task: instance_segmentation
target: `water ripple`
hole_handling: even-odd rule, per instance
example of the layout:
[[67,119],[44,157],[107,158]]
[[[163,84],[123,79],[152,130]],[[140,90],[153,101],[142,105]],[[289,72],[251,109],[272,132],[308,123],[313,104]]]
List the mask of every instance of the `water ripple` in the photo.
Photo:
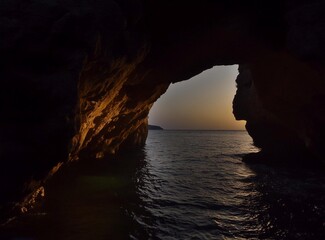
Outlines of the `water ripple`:
[[251,138],[245,132],[223,131],[150,131],[145,149],[120,156],[114,161],[93,161],[77,164],[55,176],[47,187],[44,205],[33,213],[13,220],[4,229],[0,229],[0,239],[121,239],[236,239],[286,239],[317,240],[325,239],[325,176],[314,171],[282,169],[260,165],[248,166],[241,161],[242,155],[258,150],[252,146]]

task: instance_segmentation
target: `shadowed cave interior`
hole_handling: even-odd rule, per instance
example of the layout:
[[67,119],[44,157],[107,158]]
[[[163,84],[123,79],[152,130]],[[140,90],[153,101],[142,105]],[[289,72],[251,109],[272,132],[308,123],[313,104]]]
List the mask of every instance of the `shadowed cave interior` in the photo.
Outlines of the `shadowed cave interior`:
[[324,163],[325,104],[324,63],[325,50],[324,19],[324,1],[253,1],[176,1],[126,0],[104,1],[68,1],[6,0],[1,3],[1,31],[4,36],[1,40],[1,75],[2,87],[0,91],[2,116],[0,129],[1,145],[1,211],[12,207],[14,202],[25,197],[15,208],[23,212],[31,209],[35,199],[44,194],[47,179],[63,166],[83,158],[100,158],[143,146],[147,137],[148,114],[152,105],[167,89],[170,83],[186,80],[203,71],[217,65],[240,64],[237,80],[237,92],[233,102],[235,119],[247,121],[246,129],[261,150],[257,156],[248,156],[246,160],[275,162],[285,160],[293,164],[319,165]]

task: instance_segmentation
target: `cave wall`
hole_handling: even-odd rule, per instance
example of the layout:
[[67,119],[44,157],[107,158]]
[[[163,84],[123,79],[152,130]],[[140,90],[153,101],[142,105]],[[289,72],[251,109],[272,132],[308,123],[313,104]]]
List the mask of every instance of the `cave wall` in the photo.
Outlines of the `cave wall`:
[[[92,137],[100,132],[109,131],[122,138],[111,140],[111,145],[118,145],[120,140],[128,138],[127,133],[118,132],[125,127],[129,134],[134,134],[146,120],[142,119],[135,123],[137,116],[127,116],[124,125],[120,124],[120,128],[113,126],[119,118],[123,119],[124,114],[120,113],[122,108],[137,111],[131,100],[127,99],[128,90],[125,84],[130,74],[148,52],[145,34],[134,30],[142,14],[143,5],[141,1],[64,1],[57,0],[50,1],[33,1],[9,0],[0,2],[0,21],[1,37],[0,41],[1,61],[0,79],[2,84],[1,93],[1,118],[0,133],[1,137],[0,204],[16,199],[38,187],[51,169],[55,166],[61,166],[62,162],[78,159],[77,152],[84,153],[85,146],[90,147],[101,141],[101,147],[107,139]],[[149,110],[147,107],[140,110],[145,116]],[[107,121],[107,126],[101,126],[103,121]],[[114,152],[115,147],[106,151]]]
[[233,102],[233,113],[237,121],[238,120],[246,120],[246,129],[253,140],[255,146],[259,147],[261,152],[246,155],[242,160],[249,162],[259,162],[281,164],[295,164],[295,166],[303,164],[307,159],[311,162],[316,163],[317,161],[308,150],[302,138],[299,137],[299,134],[293,126],[287,125],[276,115],[267,109],[262,102],[259,96],[253,79],[252,72],[248,65],[239,65],[239,73],[236,80],[237,90]]
[[[283,20],[286,27],[283,47],[276,49],[263,49],[255,60],[253,59],[243,66],[237,79],[238,88],[237,95],[234,100],[234,113],[237,118],[247,120],[246,128],[253,138],[255,143],[265,151],[274,153],[280,150],[276,158],[282,155],[285,159],[324,164],[325,158],[323,149],[324,145],[324,114],[325,104],[324,100],[325,86],[324,44],[325,40],[324,30],[325,22],[324,9],[325,5],[324,1],[287,1],[286,10],[283,14]],[[246,99],[240,103],[239,99]]]
[[25,183],[32,182],[36,184],[25,184],[25,193],[43,184],[42,180],[54,166],[61,166],[62,162],[73,161],[83,158],[99,158],[130,148],[144,145],[147,133],[147,116],[152,105],[167,89],[170,83],[186,80],[203,71],[216,65],[241,64],[240,73],[237,79],[238,91],[234,103],[234,111],[237,118],[247,120],[247,128],[257,146],[269,152],[280,150],[302,148],[323,162],[325,109],[324,105],[324,25],[324,0],[303,1],[261,1],[249,0],[214,1],[104,0],[63,1],[59,0],[5,0],[0,2],[1,56],[1,109],[2,115],[0,128],[1,146],[1,203],[19,197]]

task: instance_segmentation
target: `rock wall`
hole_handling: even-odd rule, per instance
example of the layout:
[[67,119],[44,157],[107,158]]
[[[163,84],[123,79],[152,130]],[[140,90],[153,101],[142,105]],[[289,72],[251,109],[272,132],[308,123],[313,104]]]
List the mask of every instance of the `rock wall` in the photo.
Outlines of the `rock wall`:
[[[0,91],[2,115],[0,129],[1,142],[0,149],[1,159],[0,178],[0,204],[16,199],[40,186],[42,180],[54,166],[61,166],[63,162],[76,159],[85,152],[87,147],[91,153],[96,150],[95,156],[102,156],[101,146],[107,152],[114,153],[123,140],[135,135],[145,122],[150,106],[155,99],[150,97],[151,92],[146,95],[141,110],[136,94],[132,92],[134,88],[129,76],[148,53],[148,42],[138,26],[143,10],[142,1],[62,1],[58,0],[38,1],[5,0],[0,2],[1,56],[1,66],[0,77],[2,85]],[[138,144],[144,143],[144,139],[134,142]],[[158,85],[152,88],[166,88]]]
[[325,20],[324,9],[325,1],[287,1],[283,18],[286,28],[284,45],[279,49],[274,50],[268,49],[263,49],[259,56],[243,66],[237,79],[238,88],[237,95],[234,100],[234,112],[237,118],[247,120],[246,128],[253,138],[255,143],[265,151],[274,153],[279,152],[276,157],[270,159],[275,159],[282,155],[285,159],[293,159],[297,162],[301,161],[308,162],[318,162],[324,165],[325,157],[323,149],[325,133],[324,129],[325,109],[324,95],[325,91],[325,66],[324,49],[325,37],[324,32]]
[[255,146],[259,147],[261,151],[259,153],[246,155],[244,158],[245,161],[254,162],[259,162],[291,164],[299,165],[308,160],[315,163],[317,161],[314,156],[313,158],[304,143],[303,139],[300,138],[298,132],[291,126],[286,125],[274,114],[265,108],[257,92],[251,71],[248,65],[240,65],[239,70],[239,74],[236,80],[237,86],[237,91],[233,101],[233,112],[236,120],[246,120],[246,128],[248,132],[253,139]]
[[147,115],[152,105],[167,89],[170,83],[185,80],[215,65],[241,64],[240,74],[237,80],[238,90],[234,103],[236,118],[248,120],[247,129],[257,145],[267,152],[285,152],[291,155],[299,148],[323,162],[324,158],[323,152],[325,131],[324,82],[324,0],[303,1],[242,1],[238,0],[226,1],[98,0],[46,0],[3,0],[0,4],[0,50],[1,66],[0,77],[2,85],[1,94],[0,154],[2,167],[0,171],[0,204],[20,197],[25,186],[25,194],[41,186],[49,171],[54,167],[52,174],[65,162],[86,158],[100,158],[124,149],[143,145],[147,134]]

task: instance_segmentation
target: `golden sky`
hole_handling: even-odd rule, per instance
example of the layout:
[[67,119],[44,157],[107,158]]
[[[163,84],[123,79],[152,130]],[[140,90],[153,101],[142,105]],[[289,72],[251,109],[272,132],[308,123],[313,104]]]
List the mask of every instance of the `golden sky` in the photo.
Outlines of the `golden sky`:
[[151,110],[149,116],[149,124],[158,125],[166,129],[190,129],[213,130],[245,130],[245,121],[236,121],[232,113],[232,101],[236,91],[236,85],[235,80],[238,73],[238,65],[231,66],[216,66],[188,80],[171,85],[165,94],[158,99]]

